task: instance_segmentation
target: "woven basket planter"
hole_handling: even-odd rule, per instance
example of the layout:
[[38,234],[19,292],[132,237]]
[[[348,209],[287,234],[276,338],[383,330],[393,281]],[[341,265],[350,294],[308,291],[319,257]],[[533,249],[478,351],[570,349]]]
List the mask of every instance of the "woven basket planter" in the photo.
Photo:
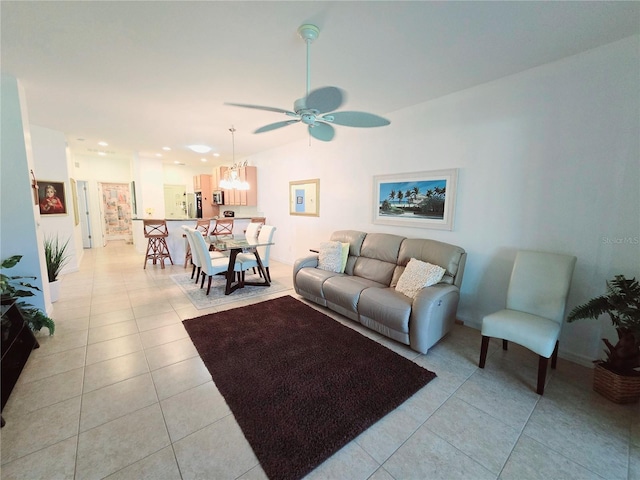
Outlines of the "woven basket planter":
[[615,403],[622,404],[635,403],[640,400],[640,376],[623,376],[610,371],[598,364],[594,368],[594,376],[593,389],[608,399]]

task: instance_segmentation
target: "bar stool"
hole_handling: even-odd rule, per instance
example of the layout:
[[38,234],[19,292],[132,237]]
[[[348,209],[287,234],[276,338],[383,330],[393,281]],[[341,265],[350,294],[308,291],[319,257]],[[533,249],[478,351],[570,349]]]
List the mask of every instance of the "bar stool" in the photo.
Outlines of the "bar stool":
[[[219,236],[229,236],[233,235],[234,218],[221,218],[217,219],[213,229],[210,234],[211,236],[215,236],[217,242]],[[209,248],[211,251],[215,250],[213,243]]]
[[159,259],[162,268],[165,269],[164,260],[167,258],[173,263],[166,241],[168,234],[168,228],[165,220],[143,219],[144,237],[149,239],[145,258],[144,269],[146,269],[147,260],[152,259],[154,266]]
[[[210,227],[210,219],[198,219],[196,223],[195,229],[201,231],[206,238]],[[188,264],[192,257],[191,247],[188,241],[185,249],[185,253],[184,268],[186,268]],[[183,238],[187,238],[186,234],[183,234]]]

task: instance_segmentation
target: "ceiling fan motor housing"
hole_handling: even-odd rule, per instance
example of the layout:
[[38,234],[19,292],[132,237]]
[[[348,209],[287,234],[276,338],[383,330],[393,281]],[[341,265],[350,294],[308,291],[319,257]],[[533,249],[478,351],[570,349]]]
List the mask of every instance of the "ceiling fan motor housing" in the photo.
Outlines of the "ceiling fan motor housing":
[[298,33],[301,38],[306,41],[312,42],[318,38],[320,30],[317,26],[310,24],[302,24],[298,29]]
[[294,102],[294,109],[293,109],[295,113],[300,114],[305,110],[306,110],[306,98],[300,98]]

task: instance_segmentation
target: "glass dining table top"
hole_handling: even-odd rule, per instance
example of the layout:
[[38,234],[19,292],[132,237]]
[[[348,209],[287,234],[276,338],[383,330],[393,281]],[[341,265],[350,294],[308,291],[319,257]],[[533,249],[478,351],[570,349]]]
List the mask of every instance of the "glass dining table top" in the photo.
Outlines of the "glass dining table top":
[[247,237],[243,235],[226,235],[224,236],[208,236],[207,239],[208,243],[212,245],[216,250],[221,251],[230,250],[249,249],[262,246],[273,245],[273,242],[266,241],[262,241],[257,237]]

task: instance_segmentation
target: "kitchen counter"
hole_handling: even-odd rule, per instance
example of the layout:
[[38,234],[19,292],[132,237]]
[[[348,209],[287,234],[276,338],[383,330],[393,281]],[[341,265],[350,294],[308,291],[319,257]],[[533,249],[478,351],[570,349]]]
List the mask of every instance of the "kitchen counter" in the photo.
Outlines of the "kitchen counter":
[[[195,218],[167,218],[163,220],[170,221],[176,221],[187,222],[199,220]],[[254,217],[245,217],[241,216],[231,217],[224,217],[220,216],[218,217],[214,217],[210,220],[214,220],[217,218],[232,218],[235,220],[252,220],[250,219]],[[144,218],[132,218],[133,221],[139,221],[144,220]]]

